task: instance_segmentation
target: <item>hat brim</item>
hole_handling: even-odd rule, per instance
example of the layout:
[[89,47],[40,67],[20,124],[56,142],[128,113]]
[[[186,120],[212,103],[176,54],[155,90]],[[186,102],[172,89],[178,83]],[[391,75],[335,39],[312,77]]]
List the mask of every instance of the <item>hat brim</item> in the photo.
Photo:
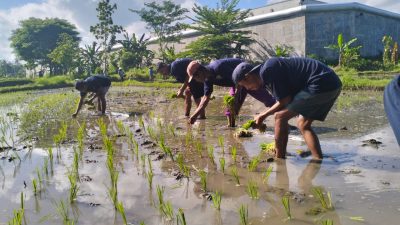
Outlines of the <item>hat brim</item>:
[[256,66],[251,70],[246,74],[255,73],[259,73],[259,72],[261,68],[262,64],[260,64]]

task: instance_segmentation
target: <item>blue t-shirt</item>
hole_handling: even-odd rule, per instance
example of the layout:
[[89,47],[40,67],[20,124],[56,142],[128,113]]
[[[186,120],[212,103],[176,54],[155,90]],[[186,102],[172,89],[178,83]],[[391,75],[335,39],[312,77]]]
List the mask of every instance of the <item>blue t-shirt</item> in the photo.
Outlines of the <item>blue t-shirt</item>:
[[398,143],[400,146],[400,75],[398,75],[385,87],[384,94],[384,108],[388,119],[396,137]]
[[175,61],[171,63],[170,68],[170,74],[175,77],[176,80],[181,83],[184,83],[188,75],[187,72],[187,68],[192,59],[188,58],[179,58],[181,59],[176,59]]
[[219,86],[228,87],[232,87],[236,86],[232,78],[232,74],[237,65],[238,65],[245,60],[242,59],[234,58],[228,58],[224,59],[221,59],[213,61],[208,65],[205,67],[211,71],[211,76],[206,79],[204,83],[204,94],[207,96],[211,95],[213,91],[213,86],[214,84]]
[[331,68],[316,60],[308,58],[295,57],[283,58],[284,57],[276,58],[275,57],[269,59],[261,66],[259,74],[265,86],[277,100],[279,100],[289,96],[293,97],[302,90],[313,94],[327,92],[335,90],[341,87],[341,82],[339,78]]
[[102,88],[111,86],[111,81],[109,78],[102,75],[93,75],[95,76],[91,76],[84,80],[84,84],[86,85],[87,89],[87,91],[85,92],[80,92],[81,96],[85,96],[87,93],[88,92],[92,92],[96,93]]

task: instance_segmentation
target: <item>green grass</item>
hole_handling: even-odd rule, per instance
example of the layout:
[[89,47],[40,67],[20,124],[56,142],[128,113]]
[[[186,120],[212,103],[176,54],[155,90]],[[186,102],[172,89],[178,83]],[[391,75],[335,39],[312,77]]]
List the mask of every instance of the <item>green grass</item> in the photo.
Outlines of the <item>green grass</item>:
[[56,203],[56,210],[59,216],[62,218],[63,222],[64,225],[70,225],[74,224],[74,221],[70,218],[69,213],[69,205],[68,205],[62,200],[60,200],[59,203]]
[[159,208],[162,215],[168,220],[173,220],[174,218],[174,213],[173,208],[171,202],[167,201],[169,202],[166,202],[160,205],[160,208]]
[[77,194],[79,190],[79,188],[77,184],[78,182],[78,178],[77,174],[73,171],[70,171],[68,175],[68,179],[70,183],[69,198],[70,203],[76,202],[75,201],[77,197]]
[[74,83],[74,82],[70,77],[66,76],[55,76],[53,77],[46,77],[34,79],[29,82],[25,79],[24,79],[20,81],[16,81],[10,82],[1,86],[0,87],[0,93],[16,92],[21,91],[41,90],[48,89],[60,88],[69,87],[73,87]]
[[275,142],[272,142],[268,143],[261,143],[260,146],[261,150],[267,153],[274,153],[275,149]]
[[177,225],[185,225],[187,224],[186,221],[185,215],[183,210],[184,209],[180,208],[178,209],[178,213],[176,217],[177,217]]
[[198,175],[199,173],[200,181],[201,185],[204,192],[208,191],[207,190],[207,172],[206,172],[203,170],[199,170]]
[[225,163],[225,158],[223,157],[222,156],[219,160],[222,172],[225,173],[225,165],[226,161]]
[[237,160],[237,148],[234,146],[232,146],[231,151],[232,158],[234,162],[235,164]]
[[289,220],[292,219],[290,204],[289,196],[285,195],[286,196],[282,197],[282,203],[284,207],[287,218],[285,219]]
[[266,171],[263,178],[263,183],[268,183],[268,181],[273,169],[273,166],[271,165],[270,164]]
[[149,187],[149,189],[153,189],[152,188],[153,179],[154,175],[151,169],[146,173],[146,175]]
[[328,219],[321,221],[321,223],[319,224],[324,225],[333,225],[334,224],[333,221],[334,220]]
[[117,204],[117,208],[116,206],[118,212],[119,212],[123,220],[124,224],[125,225],[129,224],[127,222],[127,220],[124,207],[122,202],[118,202]]
[[166,187],[162,186],[157,185],[156,187],[157,197],[158,195],[159,206],[160,206],[164,204],[164,196],[165,188]]
[[331,210],[334,209],[332,201],[331,193],[329,191],[326,195],[326,198],[322,190],[322,188],[318,187],[314,187],[312,190],[312,191],[315,196],[319,201],[322,207],[327,210]]
[[254,157],[254,158],[250,160],[248,167],[248,169],[251,173],[252,172],[256,171],[259,164],[261,160],[259,156],[258,156]]
[[232,167],[231,170],[231,175],[233,176],[235,180],[237,185],[240,185],[240,182],[238,172],[236,165],[235,167]]
[[146,87],[165,88],[178,88],[182,85],[180,83],[176,83],[165,81],[164,82],[160,81],[148,82],[133,80],[125,80],[127,81],[119,82],[113,82],[113,86],[129,86]]
[[208,156],[210,160],[213,164],[215,164],[214,149],[214,147],[210,145],[208,148]]

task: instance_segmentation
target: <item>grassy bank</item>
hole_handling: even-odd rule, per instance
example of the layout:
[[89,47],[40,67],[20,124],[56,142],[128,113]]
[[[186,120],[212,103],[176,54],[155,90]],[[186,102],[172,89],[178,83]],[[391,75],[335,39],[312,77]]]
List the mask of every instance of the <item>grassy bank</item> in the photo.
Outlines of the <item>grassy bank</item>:
[[0,86],[0,93],[4,93],[22,91],[40,90],[49,89],[68,87],[72,87],[74,82],[67,76],[56,76],[52,77],[48,77],[33,79],[9,79],[3,83],[1,79],[0,81],[1,85]]
[[342,82],[344,90],[383,90],[388,83],[389,83],[396,73],[395,71],[388,72],[386,71],[371,71],[359,72],[353,69],[336,69],[335,71],[339,76]]

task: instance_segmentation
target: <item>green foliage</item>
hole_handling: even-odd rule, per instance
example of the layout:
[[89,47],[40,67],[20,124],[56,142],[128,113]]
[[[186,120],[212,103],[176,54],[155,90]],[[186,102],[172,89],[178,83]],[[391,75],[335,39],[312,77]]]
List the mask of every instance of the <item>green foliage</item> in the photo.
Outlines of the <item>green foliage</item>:
[[[22,64],[21,65],[18,61],[12,62],[11,62],[4,60],[0,60],[0,77],[24,77],[26,76],[26,72],[25,69]],[[4,85],[2,80],[0,86],[0,87]]]
[[70,225],[74,224],[74,221],[70,218],[69,213],[69,208],[68,210],[69,205],[68,205],[62,200],[60,200],[59,203],[56,203],[56,210],[59,216],[62,218],[63,222],[64,225]]
[[176,217],[177,217],[177,225],[185,225],[187,224],[186,221],[183,209],[181,208],[179,208],[178,211],[178,213]]
[[259,156],[258,156],[254,157],[254,158],[250,160],[248,167],[248,170],[252,172],[256,171],[257,167],[261,160]]
[[208,156],[212,163],[215,164],[214,149],[214,147],[210,145],[208,148]]
[[250,36],[251,31],[239,30],[242,27],[244,20],[250,16],[250,11],[236,8],[240,0],[221,0],[216,8],[211,8],[207,6],[194,5],[193,10],[195,14],[194,18],[190,18],[194,23],[194,25],[189,25],[190,28],[205,34],[201,37],[187,46],[190,57],[206,61],[214,59],[237,56],[242,57],[248,54],[248,50],[242,48],[248,46],[254,42]]
[[80,52],[82,60],[83,60],[83,64],[88,75],[95,73],[96,67],[97,69],[100,65],[101,64],[100,59],[100,54],[99,49],[100,51],[100,46],[96,43],[98,42],[92,42],[92,44],[90,45],[85,45],[84,48],[81,48]]
[[337,51],[339,54],[339,66],[342,67],[347,67],[353,60],[357,60],[359,57],[359,49],[363,46],[358,46],[352,47],[351,45],[358,40],[356,39],[358,38],[354,38],[347,42],[346,43],[343,39],[343,35],[340,33],[337,38],[337,44],[333,44],[326,47],[325,48],[331,49]]
[[232,158],[234,162],[235,163],[236,163],[237,157],[237,148],[234,146],[232,146],[231,150]]
[[59,35],[60,36],[57,42],[57,46],[48,54],[49,59],[56,65],[55,72],[57,74],[67,74],[73,72],[74,69],[80,66],[78,62],[79,56],[79,42],[77,41],[71,36],[64,33]]
[[99,41],[102,51],[102,60],[104,68],[104,73],[108,73],[109,53],[111,52],[112,48],[116,43],[116,34],[123,32],[123,26],[115,25],[112,18],[113,13],[117,10],[117,6],[114,2],[114,4],[110,4],[110,0],[100,0],[96,9],[97,13],[97,17],[99,21],[96,25],[90,27],[90,31],[95,37]]
[[13,213],[13,217],[8,223],[8,225],[21,225],[23,224],[24,210],[22,209],[17,209],[19,210],[14,210]]
[[225,158],[223,157],[222,156],[219,160],[222,172],[225,173]]
[[235,180],[237,185],[240,185],[239,175],[238,174],[237,168],[236,166],[231,168],[231,173]]
[[122,50],[119,51],[119,64],[124,71],[126,71],[132,68],[141,67],[147,65],[151,65],[151,62],[154,56],[153,52],[147,49],[148,42],[149,38],[145,39],[145,33],[138,40],[134,33],[130,38],[129,33],[124,33],[124,39],[116,41],[122,45]]
[[160,211],[164,217],[168,219],[169,220],[173,220],[174,216],[174,213],[173,208],[171,202],[170,203],[169,201],[164,203],[159,206]]
[[269,143],[261,143],[260,146],[261,150],[267,153],[273,152],[272,153],[275,151],[275,142],[271,142]]
[[391,36],[385,35],[384,37],[383,35],[382,42],[384,47],[383,58],[383,63],[386,68],[389,68],[397,64],[398,62],[398,43],[393,41],[393,39]]
[[165,187],[163,186],[160,187],[158,184],[156,187],[157,197],[158,195],[159,204],[160,206],[164,204],[164,195]]
[[207,191],[207,172],[206,172],[203,170],[199,170],[198,173],[200,177],[200,182],[203,190],[206,191]]
[[79,188],[77,184],[79,178],[78,177],[76,172],[74,171],[70,171],[68,175],[68,179],[70,183],[69,199],[70,203],[72,203],[76,200],[78,191],[79,191]]
[[334,224],[333,221],[334,220],[328,219],[321,221],[321,223],[319,224],[324,225],[333,225]]
[[263,178],[263,183],[268,183],[269,178],[271,173],[272,173],[273,168],[272,164],[271,166],[270,164],[266,171]]
[[80,41],[77,29],[74,25],[65,20],[56,18],[48,18],[44,19],[34,18],[30,18],[25,20],[20,21],[20,26],[15,31],[14,29],[10,38],[11,42],[11,46],[18,57],[19,58],[27,62],[26,67],[29,69],[34,69],[38,64],[44,67],[49,66],[51,75],[53,74],[54,64],[51,60],[48,55],[57,47],[57,43],[62,34],[70,35],[75,42]]
[[247,130],[251,128],[255,125],[255,120],[248,120],[247,122],[246,120],[246,124],[245,122],[241,127],[246,130]]
[[125,225],[129,224],[127,222],[127,220],[124,207],[122,202],[118,202],[116,207],[119,213],[120,213],[124,223],[124,225]]
[[155,1],[148,3],[144,3],[145,7],[139,10],[134,10],[130,9],[130,11],[138,14],[141,18],[147,25],[147,29],[153,34],[157,37],[157,41],[159,45],[159,50],[162,61],[166,61],[165,53],[168,49],[168,44],[170,43],[177,42],[181,39],[180,35],[177,35],[184,27],[182,23],[178,22],[184,19],[184,14],[188,12],[188,10],[183,8],[179,5],[175,4],[169,0],[165,0],[160,3]]

